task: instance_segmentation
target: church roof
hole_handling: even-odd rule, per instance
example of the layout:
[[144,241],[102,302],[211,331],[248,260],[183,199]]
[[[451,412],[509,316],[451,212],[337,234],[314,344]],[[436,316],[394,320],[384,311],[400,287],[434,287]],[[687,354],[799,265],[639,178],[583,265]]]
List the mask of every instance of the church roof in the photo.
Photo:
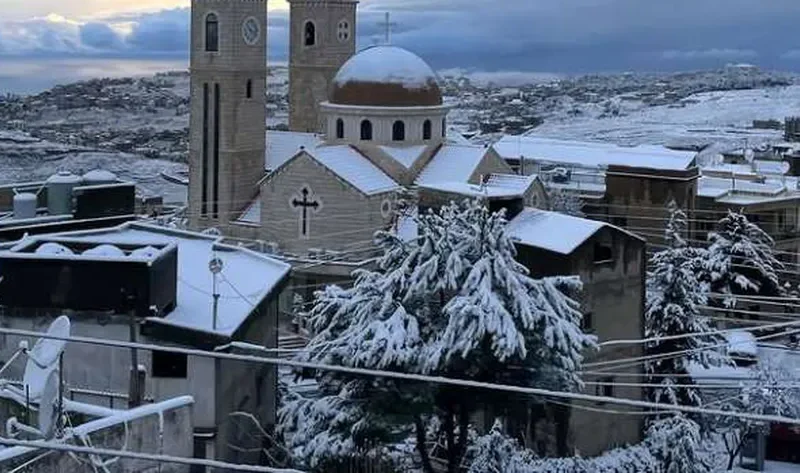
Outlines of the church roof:
[[385,45],[379,45],[364,49],[349,59],[340,69],[334,79],[330,95],[330,103],[341,105],[393,107],[438,106],[443,103],[437,76],[427,63],[414,53],[400,47]]
[[342,145],[334,146],[321,146],[306,152],[310,157],[324,166],[339,177],[366,195],[373,195],[400,189],[400,185],[351,146]]
[[435,155],[415,180],[415,184],[423,186],[443,182],[468,182],[485,156],[488,150],[482,146],[446,145],[441,147]]
[[265,169],[274,170],[294,156],[299,152],[301,148],[308,149],[313,149],[323,143],[323,136],[313,133],[274,131],[271,130],[266,132],[266,140]]

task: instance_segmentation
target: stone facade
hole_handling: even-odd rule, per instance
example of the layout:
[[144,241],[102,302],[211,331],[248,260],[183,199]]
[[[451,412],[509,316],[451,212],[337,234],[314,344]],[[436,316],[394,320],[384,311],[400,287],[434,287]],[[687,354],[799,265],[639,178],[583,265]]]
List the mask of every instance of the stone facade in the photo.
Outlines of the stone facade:
[[[302,253],[311,248],[323,248],[327,250],[341,251],[371,242],[375,231],[389,228],[393,218],[391,210],[394,202],[394,192],[371,195],[364,194],[317,162],[305,153],[301,153],[266,178],[261,189],[262,240],[276,242],[285,251]],[[308,235],[304,238],[301,231],[302,219],[302,210],[291,204],[293,199],[299,198],[303,188],[309,189],[308,200],[318,203],[318,207],[307,210]]]
[[[224,224],[237,217],[239,212],[255,197],[257,183],[264,173],[265,133],[266,113],[264,103],[266,80],[266,0],[234,0],[222,2],[211,0],[194,0],[192,4],[191,23],[191,85],[189,217],[192,229]],[[217,22],[218,40],[215,48],[206,43],[214,43],[207,36],[208,22],[214,18]],[[250,35],[245,34],[246,27],[250,25]]]
[[[357,0],[289,0],[290,6],[289,94],[290,109],[289,124],[290,130],[304,132],[324,132],[325,126],[319,112],[319,104],[328,100],[328,95],[332,81],[341,65],[355,54]],[[313,25],[313,44],[307,44],[308,23]]]

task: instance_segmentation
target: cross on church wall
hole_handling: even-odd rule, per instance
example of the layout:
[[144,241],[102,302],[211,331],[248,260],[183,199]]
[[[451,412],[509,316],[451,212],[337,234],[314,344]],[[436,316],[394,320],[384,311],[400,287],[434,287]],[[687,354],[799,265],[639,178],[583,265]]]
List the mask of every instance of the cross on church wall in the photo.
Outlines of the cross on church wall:
[[398,24],[390,21],[390,13],[386,11],[385,18],[384,22],[378,24],[385,28],[385,43],[390,45],[391,39],[392,28]]
[[292,199],[291,204],[295,209],[300,209],[300,216],[301,220],[300,225],[302,236],[308,236],[309,232],[309,209],[313,209],[315,212],[319,210],[320,203],[312,198],[310,200],[310,195],[311,193],[308,187],[303,187],[300,193],[303,199],[298,199],[296,198]]

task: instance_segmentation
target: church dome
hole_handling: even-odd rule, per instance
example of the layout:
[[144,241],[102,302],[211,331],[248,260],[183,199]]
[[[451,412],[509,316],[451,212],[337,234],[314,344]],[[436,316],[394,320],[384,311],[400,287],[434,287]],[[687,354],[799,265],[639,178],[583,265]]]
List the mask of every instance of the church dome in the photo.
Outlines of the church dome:
[[333,81],[330,97],[330,103],[340,105],[398,107],[429,106],[442,106],[442,96],[436,74],[427,63],[415,54],[405,49],[393,46],[382,45],[370,47],[361,51],[349,59],[339,70]]

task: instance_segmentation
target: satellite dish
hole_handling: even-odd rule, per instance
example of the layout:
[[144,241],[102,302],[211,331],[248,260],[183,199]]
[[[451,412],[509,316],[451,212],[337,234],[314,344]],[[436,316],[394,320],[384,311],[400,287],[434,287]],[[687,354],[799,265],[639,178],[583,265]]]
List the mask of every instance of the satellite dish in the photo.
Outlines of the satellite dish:
[[[43,338],[37,341],[34,346],[28,353],[28,357],[23,378],[23,390],[27,387],[30,400],[34,402],[40,399],[45,388],[49,375],[57,368],[58,360],[66,345],[66,340],[47,339]],[[55,319],[48,328],[47,334],[59,337],[68,337],[70,333],[70,321],[68,317],[62,315]]]
[[49,439],[53,437],[57,419],[60,413],[57,407],[59,391],[60,376],[58,371],[54,370],[49,373],[46,380],[39,404],[38,421],[38,428],[44,438]]

